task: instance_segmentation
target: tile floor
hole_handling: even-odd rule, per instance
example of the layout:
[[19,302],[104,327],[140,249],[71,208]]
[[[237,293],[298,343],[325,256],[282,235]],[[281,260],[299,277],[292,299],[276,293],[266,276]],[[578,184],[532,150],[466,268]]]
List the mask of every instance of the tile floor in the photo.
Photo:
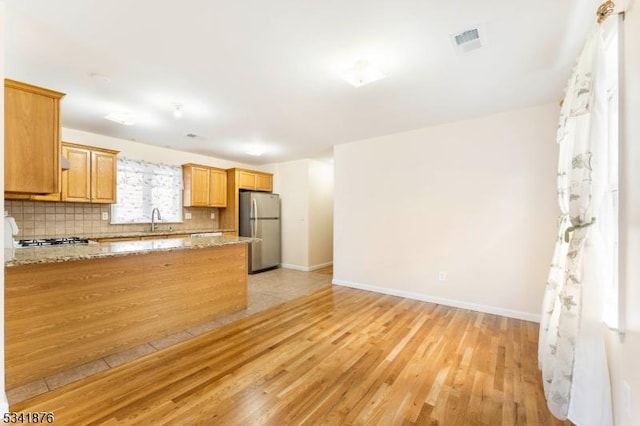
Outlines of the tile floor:
[[7,396],[10,404],[16,403],[109,369],[170,346],[193,337],[293,299],[309,294],[331,285],[332,273],[332,266],[312,272],[303,272],[285,269],[277,269],[249,276],[248,283],[248,309],[202,324],[198,325],[160,339],[148,342],[127,350],[33,382],[7,391]]

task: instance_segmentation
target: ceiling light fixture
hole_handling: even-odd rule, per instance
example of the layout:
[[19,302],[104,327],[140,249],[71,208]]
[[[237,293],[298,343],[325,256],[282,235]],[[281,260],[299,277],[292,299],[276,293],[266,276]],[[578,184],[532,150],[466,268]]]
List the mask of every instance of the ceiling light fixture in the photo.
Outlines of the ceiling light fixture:
[[112,80],[109,76],[102,74],[93,72],[88,75],[93,79],[93,80],[99,83],[108,84],[112,82]]
[[183,117],[182,105],[178,103],[173,104],[174,108],[173,114],[176,119],[179,119]]
[[364,60],[358,60],[351,68],[344,72],[342,78],[356,88],[376,81],[386,77],[379,69]]
[[135,122],[131,114],[127,112],[112,112],[104,116],[104,118],[124,125],[131,125],[135,124]]
[[256,146],[254,146],[245,151],[246,153],[247,154],[253,156],[260,156],[264,154],[265,150],[264,148]]

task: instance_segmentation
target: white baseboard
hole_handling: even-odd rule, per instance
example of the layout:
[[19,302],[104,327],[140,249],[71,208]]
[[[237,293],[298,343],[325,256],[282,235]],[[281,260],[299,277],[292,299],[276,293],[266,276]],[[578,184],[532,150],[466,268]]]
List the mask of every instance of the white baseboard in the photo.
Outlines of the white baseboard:
[[333,262],[328,262],[326,263],[309,266],[304,266],[289,264],[281,264],[280,266],[285,269],[289,269],[307,272],[309,272],[324,268],[333,265]]
[[512,310],[490,306],[477,304],[461,301],[431,296],[419,293],[358,283],[341,280],[337,279],[333,279],[332,283],[337,285],[375,292],[417,300],[448,306],[508,317],[523,320],[540,323],[540,315],[526,312]]

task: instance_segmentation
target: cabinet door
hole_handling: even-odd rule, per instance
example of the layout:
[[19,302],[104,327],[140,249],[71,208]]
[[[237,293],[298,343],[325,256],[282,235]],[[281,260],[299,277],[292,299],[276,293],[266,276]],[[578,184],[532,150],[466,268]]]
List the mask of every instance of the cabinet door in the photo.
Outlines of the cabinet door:
[[210,177],[208,168],[202,167],[191,167],[191,206],[209,206],[209,181]]
[[227,203],[227,179],[225,170],[210,169],[209,187],[210,191],[209,198],[209,205],[212,207],[226,207]]
[[91,201],[94,203],[116,203],[116,156],[110,153],[97,151],[91,151]]
[[82,148],[67,146],[63,146],[63,154],[69,161],[70,165],[69,169],[62,174],[62,200],[72,202],[91,202],[91,150]]
[[256,190],[256,175],[257,174],[241,170],[238,173],[238,187],[241,189]]
[[268,174],[256,174],[256,190],[261,191],[272,192],[273,185],[272,182],[272,175]]
[[4,127],[5,135],[5,177],[4,190],[10,192],[41,194],[55,193],[60,191],[60,168],[59,159],[60,153],[59,130],[59,100],[62,94],[53,92],[48,96],[49,91],[20,83],[6,81],[4,99],[5,123]]

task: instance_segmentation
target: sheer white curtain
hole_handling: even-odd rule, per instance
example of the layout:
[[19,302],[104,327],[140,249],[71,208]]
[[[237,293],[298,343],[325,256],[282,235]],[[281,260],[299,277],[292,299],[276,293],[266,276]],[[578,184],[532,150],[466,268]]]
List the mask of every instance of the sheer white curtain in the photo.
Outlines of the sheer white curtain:
[[607,80],[602,28],[599,24],[589,35],[569,82],[561,110],[557,139],[560,150],[558,165],[558,199],[560,210],[556,245],[543,301],[539,345],[539,365],[542,371],[544,389],[550,411],[558,418],[571,420],[578,425],[590,425],[607,426],[612,424],[611,392],[604,344],[603,307],[603,292],[608,278],[603,272],[608,269],[602,263],[607,256],[603,255],[604,245],[598,221],[607,173],[607,141],[609,120],[606,84]]
[[145,161],[128,159],[120,157],[117,164],[117,203],[111,206],[111,223],[127,224],[132,223],[150,223],[153,209],[158,208],[161,212],[163,222],[182,222],[182,191],[183,187],[181,167],[163,164],[151,163]]

